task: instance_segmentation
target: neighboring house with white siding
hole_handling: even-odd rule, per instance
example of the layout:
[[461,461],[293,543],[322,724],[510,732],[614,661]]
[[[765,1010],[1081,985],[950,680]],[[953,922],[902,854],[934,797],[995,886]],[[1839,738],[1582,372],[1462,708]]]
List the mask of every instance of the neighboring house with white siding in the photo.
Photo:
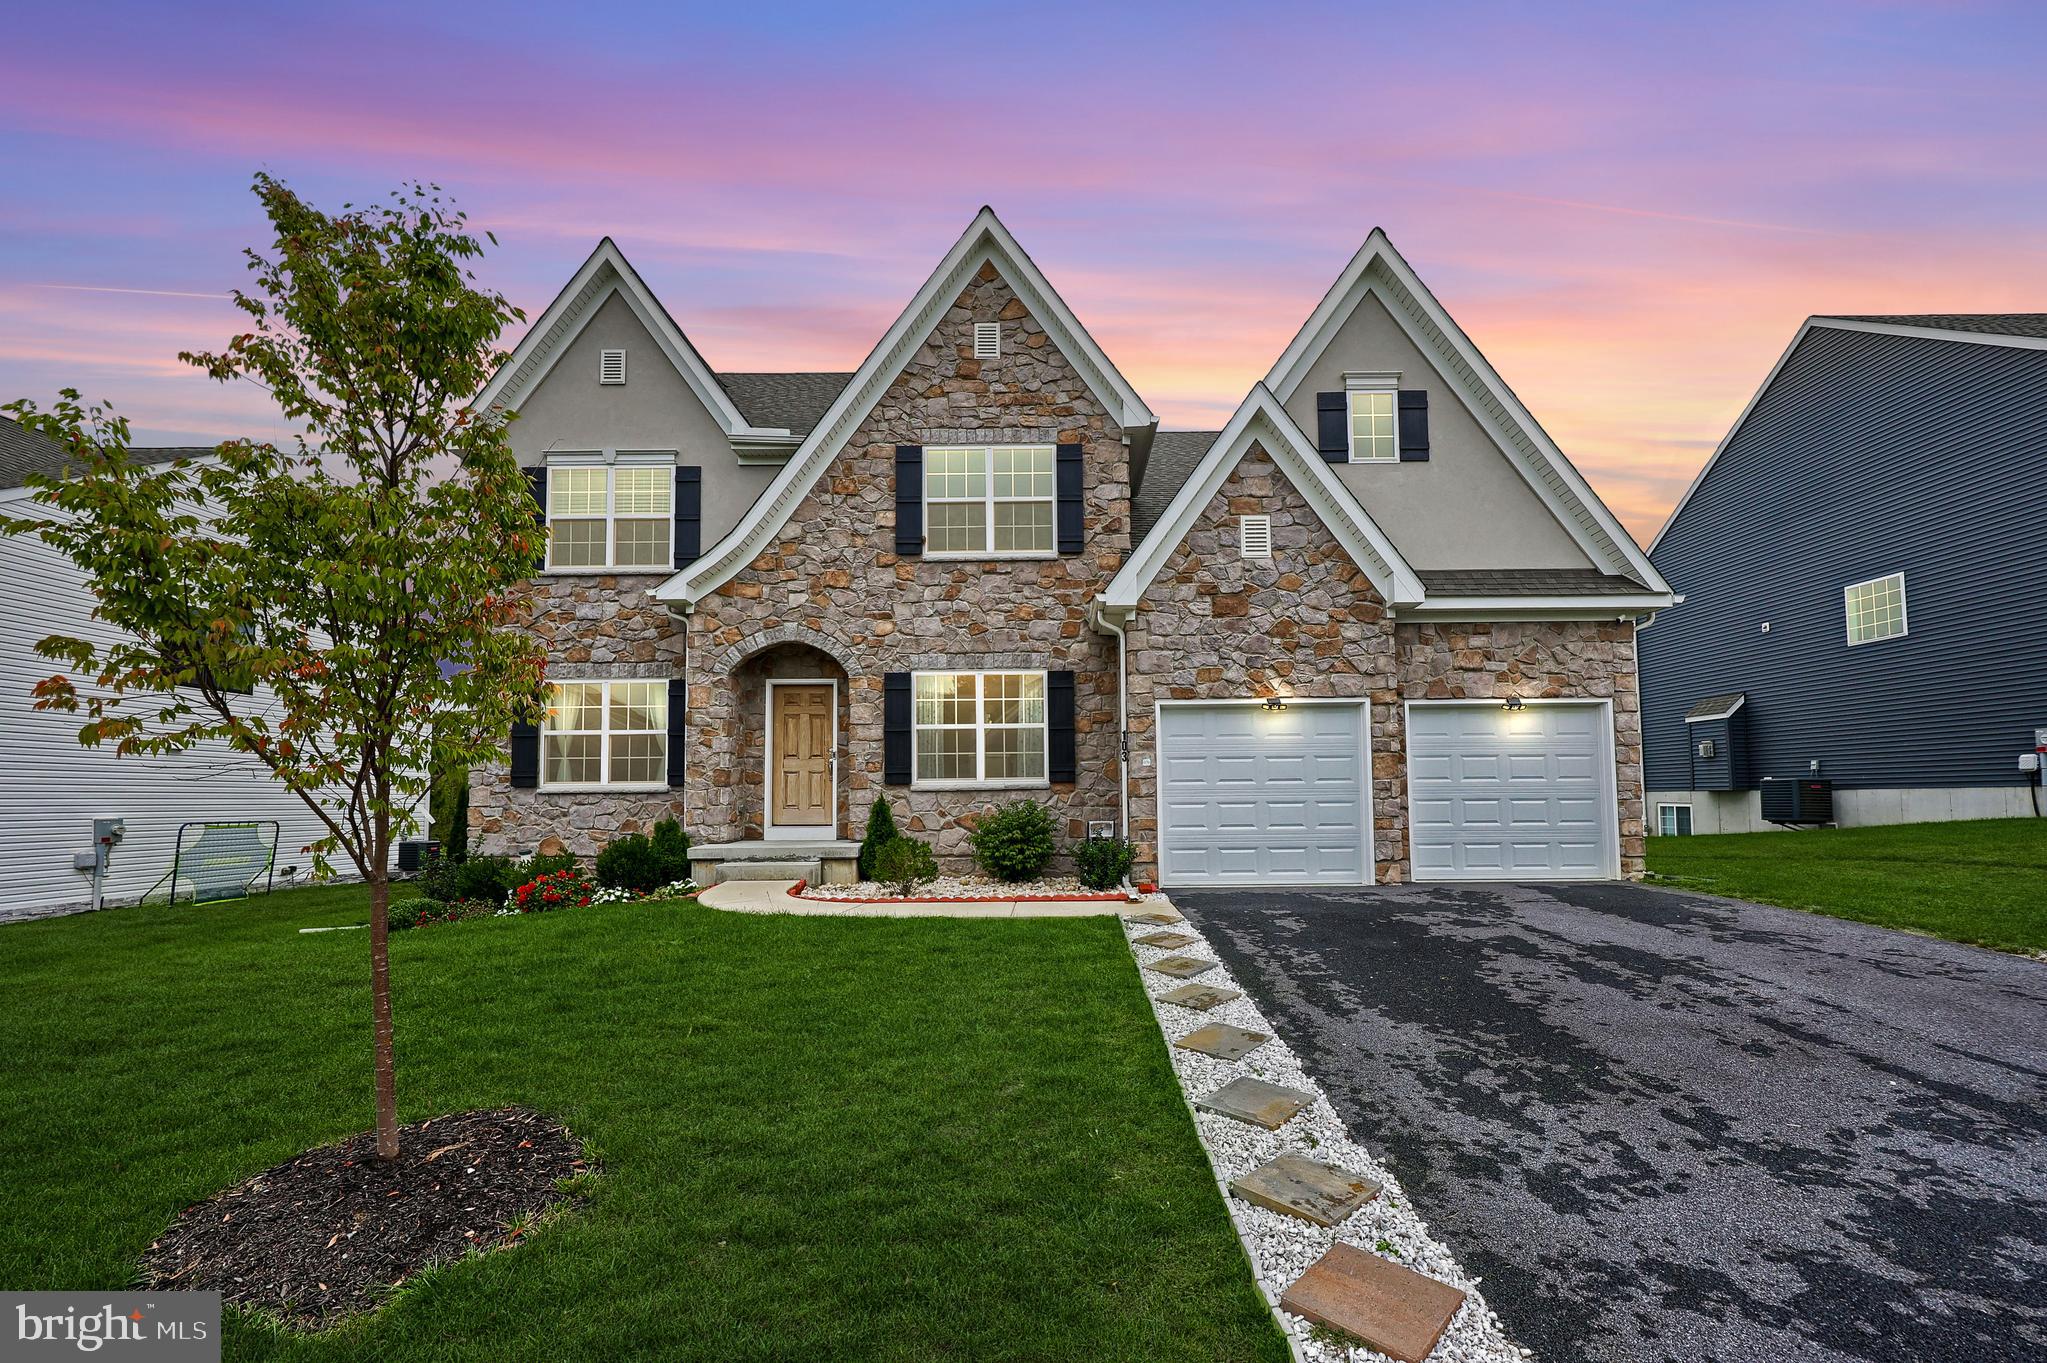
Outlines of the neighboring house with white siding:
[[[0,592],[9,605],[0,615],[0,829],[5,833],[5,859],[0,864],[0,919],[90,902],[90,873],[74,869],[74,855],[92,850],[94,818],[122,818],[127,831],[111,859],[106,887],[108,903],[133,902],[170,870],[180,824],[196,821],[275,820],[279,823],[277,866],[311,869],[303,848],[324,830],[304,804],[251,760],[215,743],[172,757],[118,757],[110,748],[88,749],[78,743],[79,716],[35,709],[31,691],[36,682],[64,669],[34,652],[36,643],[54,633],[111,642],[116,631],[91,617],[95,600],[83,574],[68,558],[32,535],[0,535]],[[23,482],[30,473],[59,471],[66,462],[62,448],[0,416],[0,516],[46,515]],[[204,449],[141,449],[130,452],[149,463],[210,453]]]

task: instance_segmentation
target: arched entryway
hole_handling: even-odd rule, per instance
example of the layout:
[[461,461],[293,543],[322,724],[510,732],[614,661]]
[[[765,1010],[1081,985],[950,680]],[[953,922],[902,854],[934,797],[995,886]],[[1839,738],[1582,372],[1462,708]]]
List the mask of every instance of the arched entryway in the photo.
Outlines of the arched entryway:
[[739,703],[742,737],[734,780],[752,795],[744,812],[749,835],[771,840],[815,842],[839,839],[847,817],[843,778],[848,676],[838,661],[820,649],[802,642],[783,642],[751,655],[735,668],[730,679]]

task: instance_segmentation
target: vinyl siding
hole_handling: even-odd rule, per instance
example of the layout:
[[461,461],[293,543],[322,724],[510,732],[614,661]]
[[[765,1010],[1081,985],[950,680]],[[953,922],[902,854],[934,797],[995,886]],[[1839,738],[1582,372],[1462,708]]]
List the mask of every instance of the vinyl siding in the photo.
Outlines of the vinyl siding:
[[[0,666],[0,826],[6,837],[6,867],[0,873],[0,920],[18,911],[89,901],[90,876],[72,868],[73,854],[91,849],[91,821],[98,816],[126,819],[126,838],[113,852],[107,894],[113,902],[133,901],[170,868],[179,824],[187,821],[273,819],[279,820],[278,865],[311,869],[301,849],[325,830],[302,802],[219,744],[166,758],[118,757],[109,749],[85,749],[77,741],[80,716],[33,710],[30,688],[63,667],[34,653],[34,643],[55,632],[106,642],[118,634],[90,617],[93,600],[82,575],[68,559],[32,537],[0,536]],[[16,495],[0,500],[11,514],[27,514],[35,509]]]
[[[2047,720],[2047,351],[1817,328],[1807,333],[1657,546],[1652,561],[1685,599],[1640,634],[1647,777],[1650,789],[1693,789],[1684,711],[1702,697],[1745,691],[1742,782],[1802,774],[1813,758],[1840,787],[1974,787],[2019,783],[2016,760]],[[1908,634],[1852,647],[1845,642],[1844,587],[1893,572],[1905,574]]]

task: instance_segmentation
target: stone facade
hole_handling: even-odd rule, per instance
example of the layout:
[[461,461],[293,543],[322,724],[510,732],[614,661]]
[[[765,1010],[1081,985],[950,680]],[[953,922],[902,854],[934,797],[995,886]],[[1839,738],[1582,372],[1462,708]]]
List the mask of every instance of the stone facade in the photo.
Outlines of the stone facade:
[[[551,575],[529,581],[522,590],[533,606],[527,627],[545,644],[547,676],[557,681],[594,677],[667,679],[683,674],[684,635],[665,605],[650,596],[668,574]],[[472,851],[487,854],[525,855],[550,835],[559,836],[576,854],[590,858],[616,834],[645,831],[663,817],[684,818],[684,792],[553,792],[510,786],[505,763],[471,771],[469,821]]]
[[[1118,817],[1115,643],[1087,627],[1087,607],[1127,555],[1131,488],[1122,431],[1008,285],[988,266],[964,290],[793,514],[779,541],[705,599],[688,618],[690,696],[687,798],[691,836],[720,842],[762,837],[765,793],[761,745],[764,681],[787,665],[843,674],[838,834],[857,838],[876,795],[888,794],[899,824],[929,841],[946,870],[966,869],[971,820],[1000,803],[1032,797],[1051,806],[1067,839],[1083,837],[1087,821]],[[1004,669],[1069,670],[1075,672],[1078,782],[1009,790],[883,786],[882,677],[891,671]],[[894,447],[898,444],[1083,444],[1086,548],[1078,555],[1009,560],[897,556],[894,545]],[[973,358],[973,323],[1003,322],[1002,354],[990,360]],[[780,652],[763,665],[752,661],[771,648]]]
[[[1141,875],[1156,875],[1158,823],[1154,702],[1161,700],[1221,700],[1270,695],[1369,700],[1375,863],[1380,882],[1407,881],[1405,701],[1514,695],[1613,699],[1623,874],[1639,877],[1642,867],[1641,745],[1632,626],[1606,622],[1455,624],[1394,622],[1369,578],[1338,545],[1307,501],[1260,447],[1253,445],[1208,503],[1147,590],[1130,625],[1131,825]],[[1236,551],[1237,516],[1269,514],[1274,552],[1269,560],[1247,560]]]

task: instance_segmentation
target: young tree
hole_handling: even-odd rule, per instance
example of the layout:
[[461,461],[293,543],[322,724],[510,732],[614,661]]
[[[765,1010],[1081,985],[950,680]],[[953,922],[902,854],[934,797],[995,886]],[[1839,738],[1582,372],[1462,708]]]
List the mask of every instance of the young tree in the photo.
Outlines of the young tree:
[[543,654],[509,624],[515,584],[530,575],[540,544],[530,492],[507,442],[503,417],[467,407],[501,357],[494,343],[518,309],[478,286],[467,265],[484,249],[435,186],[409,185],[382,204],[325,215],[266,174],[253,187],[276,232],[272,255],[246,251],[255,286],[233,299],[254,324],[219,353],[180,355],[219,381],[246,378],[266,389],[297,434],[289,447],[230,440],[209,461],[145,467],[127,456],[128,423],[67,389],[52,411],[11,403],[23,424],[63,442],[76,457],[71,478],[39,480],[35,499],[55,512],[4,526],[40,536],[83,568],[98,599],[94,614],[126,636],[113,645],[54,635],[37,648],[75,671],[36,684],[37,708],[85,714],[81,743],[158,756],[219,740],[265,766],[316,813],[327,833],[308,849],[321,876],[344,856],[369,886],[375,1109],[379,1156],[399,1156],[387,935],[391,850],[414,829],[434,770],[489,758],[514,720],[532,721],[541,704]]

